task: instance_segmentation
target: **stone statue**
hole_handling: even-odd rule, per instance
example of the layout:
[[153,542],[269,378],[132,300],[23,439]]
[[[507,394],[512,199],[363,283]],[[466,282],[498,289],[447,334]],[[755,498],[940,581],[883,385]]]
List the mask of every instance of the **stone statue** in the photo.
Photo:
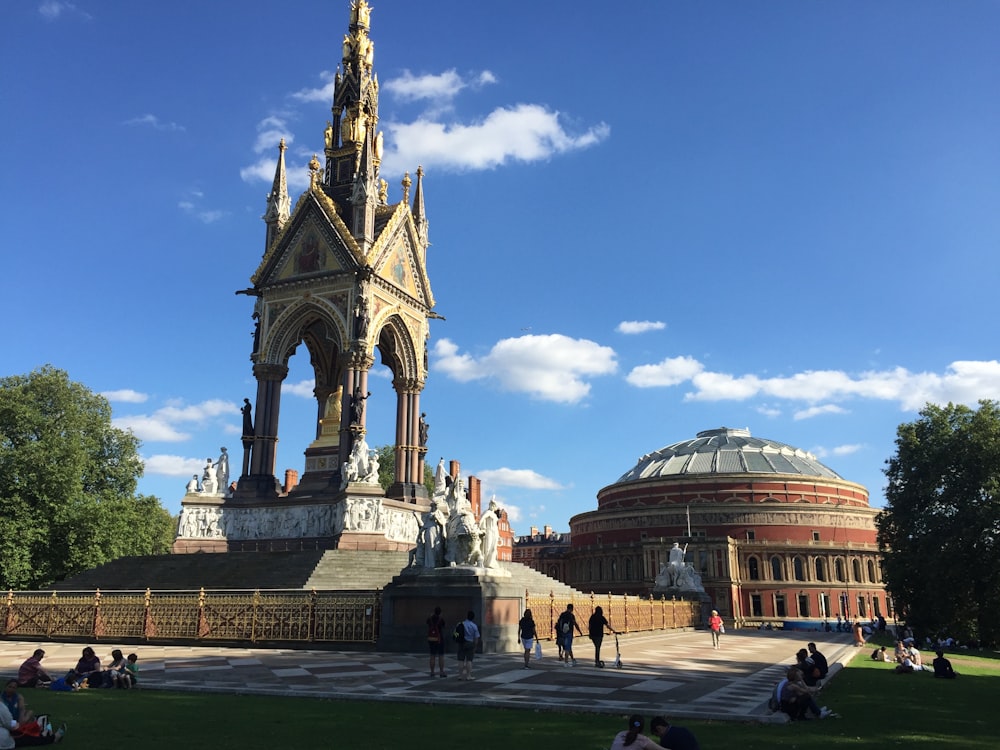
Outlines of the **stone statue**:
[[434,481],[434,497],[440,496],[443,498],[447,491],[447,473],[445,469],[443,456],[439,461],[439,462],[435,470]]
[[190,481],[186,484],[186,494],[197,494],[200,490],[197,473],[195,474]]
[[358,300],[355,311],[355,338],[362,341],[367,340],[370,321],[368,303],[367,299],[361,295]]
[[350,404],[351,425],[363,426],[364,413],[366,400],[371,396],[371,392],[364,393],[359,385],[357,386],[352,394]]
[[254,429],[252,415],[252,407],[248,398],[244,398],[244,407],[241,407],[241,412],[243,416],[243,437],[245,438],[249,437],[252,438],[254,434]]
[[348,458],[342,465],[342,480],[341,489],[346,488],[349,483],[356,482],[371,484],[379,484],[378,476],[379,464],[376,451],[369,449],[363,435],[355,440]]
[[379,484],[379,461],[377,451],[373,449],[368,452],[367,472],[361,481],[370,484]]
[[429,425],[426,420],[426,413],[421,413],[418,425],[418,431],[419,447],[426,447],[429,433]]
[[215,495],[218,490],[218,484],[216,476],[216,469],[212,461],[209,457],[203,473],[202,482],[202,494]]
[[224,495],[228,495],[230,474],[229,461],[227,450],[225,447],[221,447],[221,453],[216,464],[216,476],[218,484],[218,491]]
[[482,539],[482,551],[483,567],[488,568],[498,567],[497,552],[499,540],[499,529],[498,524],[500,508],[492,497],[488,509],[478,521]]
[[465,494],[463,482],[460,478],[450,484],[446,497],[449,509],[447,529],[447,548],[445,560],[452,565],[467,565],[482,564],[481,537],[481,530]]

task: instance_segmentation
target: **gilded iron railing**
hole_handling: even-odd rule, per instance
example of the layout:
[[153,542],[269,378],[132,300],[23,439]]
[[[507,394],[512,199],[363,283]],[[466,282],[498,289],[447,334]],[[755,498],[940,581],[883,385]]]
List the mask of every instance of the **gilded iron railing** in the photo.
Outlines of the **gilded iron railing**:
[[344,592],[292,590],[244,591],[147,591],[83,592],[8,592],[3,607],[0,633],[5,637],[137,640],[158,641],[207,640],[263,642],[374,643],[378,637],[381,615],[381,591]]
[[526,608],[531,609],[540,639],[549,640],[554,638],[556,621],[568,604],[573,604],[574,612],[581,629],[586,630],[587,622],[597,606],[601,606],[604,614],[613,629],[621,633],[687,628],[697,626],[701,620],[701,602],[667,599],[642,599],[637,596],[623,595],[603,595],[557,596],[553,594],[543,595],[526,592]]

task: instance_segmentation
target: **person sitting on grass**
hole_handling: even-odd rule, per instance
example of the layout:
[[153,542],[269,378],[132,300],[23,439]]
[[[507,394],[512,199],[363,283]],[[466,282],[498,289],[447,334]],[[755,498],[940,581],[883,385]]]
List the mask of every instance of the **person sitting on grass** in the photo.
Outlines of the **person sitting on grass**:
[[945,657],[943,650],[938,650],[932,664],[934,671],[934,677],[953,679],[958,676],[952,666],[950,660]]
[[798,667],[790,667],[787,672],[787,681],[782,688],[779,697],[781,708],[792,720],[803,719],[809,714],[816,718],[827,718],[836,715],[826,707],[819,707],[813,697],[818,692],[819,688],[806,686],[801,671]]
[[11,679],[6,684],[0,699],[0,748],[15,748],[46,745],[61,741],[65,733],[65,724],[52,734],[51,727],[42,726],[35,718],[33,713],[27,709],[23,697],[17,693],[17,680]]
[[673,750],[700,750],[700,746],[694,734],[686,728],[680,726],[672,725],[662,716],[657,716],[651,719],[650,725],[652,732],[659,737],[659,744],[663,747]]
[[625,750],[626,747],[632,750],[659,750],[660,746],[654,740],[641,734],[644,722],[642,716],[638,715],[633,715],[629,717],[627,730],[619,732],[615,737],[612,743],[610,750]]
[[[138,686],[138,678],[139,668],[137,664],[138,655],[134,653],[130,653],[127,658],[125,667],[127,675],[127,684],[124,686],[129,688]],[[444,676],[443,671],[441,676]]]
[[31,722],[34,718],[33,712],[27,708],[23,696],[17,692],[17,682],[14,678],[6,682],[3,692],[0,695],[0,701],[5,705],[11,716],[13,721],[20,723],[26,723]]
[[86,687],[100,687],[102,680],[101,664],[93,648],[88,646],[82,650],[82,655],[76,666],[68,672],[65,678],[65,682],[75,689]]
[[111,654],[112,660],[104,674],[105,674],[104,687],[120,688],[129,687],[122,683],[129,678],[126,668],[127,662],[121,649],[114,649]]
[[882,662],[892,662],[892,658],[888,654],[887,650],[885,646],[881,646],[873,651],[871,657],[872,660]]
[[39,648],[34,651],[33,655],[23,662],[19,668],[17,678],[17,683],[19,687],[47,687],[52,682],[52,678],[42,667],[40,663],[45,654],[44,650]]

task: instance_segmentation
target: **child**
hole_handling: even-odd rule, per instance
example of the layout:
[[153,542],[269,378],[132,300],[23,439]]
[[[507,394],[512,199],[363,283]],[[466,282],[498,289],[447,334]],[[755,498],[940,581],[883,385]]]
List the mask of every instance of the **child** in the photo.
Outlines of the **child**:
[[114,649],[111,654],[112,660],[106,673],[110,681],[109,687],[117,688],[128,686],[122,683],[127,679],[126,662],[125,657],[120,649]]
[[128,655],[126,665],[125,664],[127,682],[124,687],[132,687],[138,685],[138,676],[139,668],[137,664],[137,654],[132,653]]

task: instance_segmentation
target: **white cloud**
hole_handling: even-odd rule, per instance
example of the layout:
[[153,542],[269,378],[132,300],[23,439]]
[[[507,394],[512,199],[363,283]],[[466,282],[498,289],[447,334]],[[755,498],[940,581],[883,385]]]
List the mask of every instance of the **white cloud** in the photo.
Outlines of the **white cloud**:
[[703,370],[703,366],[693,358],[685,356],[668,358],[658,364],[636,366],[626,377],[626,381],[633,385],[640,387],[672,386],[688,381]]
[[231,402],[216,399],[189,405],[180,403],[167,405],[150,414],[120,416],[113,419],[114,426],[132,431],[140,440],[156,442],[180,442],[190,439],[190,434],[182,430],[181,426],[187,424],[202,425],[209,421],[222,416],[239,415],[239,407]]
[[319,88],[305,88],[291,94],[292,99],[305,103],[310,103],[319,102],[328,104],[332,103],[334,90],[334,73],[329,71],[322,71],[319,76],[323,83]]
[[105,391],[100,394],[110,402],[137,403],[143,403],[148,400],[148,395],[131,389],[119,389],[121,390]]
[[832,448],[832,454],[839,456],[851,455],[861,450],[864,446],[861,444],[846,444]]
[[288,394],[303,398],[315,399],[314,391],[315,383],[315,379],[308,379],[295,383],[283,383],[281,389],[282,394]]
[[[927,403],[945,404],[949,402],[973,405],[982,399],[1000,399],[1000,364],[997,360],[985,361],[956,361],[947,366],[943,373],[914,373],[902,367],[879,371],[865,371],[853,376],[845,371],[811,370],[784,377],[764,378],[751,374],[737,375],[706,371],[701,363],[690,357],[667,358],[657,365],[644,365],[633,368],[625,379],[637,387],[673,386],[689,381],[695,389],[684,396],[689,401],[746,400],[758,396],[803,401],[810,403],[843,401],[856,398],[898,402],[903,411],[917,411]],[[801,419],[820,413],[837,413],[838,406],[828,405],[798,412],[796,418]]]
[[188,458],[180,456],[164,454],[156,454],[144,459],[145,475],[155,475],[185,477],[196,475],[201,476],[206,462],[205,458]]
[[817,416],[828,414],[842,414],[847,413],[847,410],[834,404],[826,404],[814,406],[801,410],[795,412],[793,416],[793,420],[802,420],[811,418]]
[[527,393],[543,400],[565,403],[577,403],[588,395],[591,387],[586,378],[612,374],[618,369],[613,349],[585,339],[574,339],[558,334],[546,335],[530,335],[498,341],[486,356],[476,359],[471,355],[459,353],[456,345],[448,339],[440,339],[435,345],[436,367],[445,374],[461,382],[483,379],[495,380],[504,390]]
[[766,405],[757,406],[755,410],[762,415],[769,418],[775,418],[781,415],[783,413],[780,409]]
[[210,210],[199,209],[191,201],[180,201],[177,206],[186,214],[193,217],[206,224],[211,224],[223,218],[227,212],[218,209]]
[[[290,147],[294,141],[294,137],[287,123],[283,118],[273,115],[265,118],[257,124],[257,134],[253,149],[256,154],[277,152],[282,137],[286,142],[286,146]],[[273,167],[268,181],[273,180]]]
[[620,333],[631,335],[645,333],[651,331],[662,330],[666,328],[666,323],[659,321],[623,321],[618,324],[615,330]]
[[489,488],[505,487],[514,487],[538,490],[559,490],[564,488],[561,484],[530,469],[511,469],[504,467],[497,469],[488,469],[477,472],[476,476]]
[[183,132],[186,130],[184,126],[174,122],[166,122],[162,121],[155,115],[147,113],[147,114],[124,121],[124,125],[147,125],[152,127],[157,130],[166,131]]
[[55,0],[46,0],[39,5],[38,11],[46,21],[55,21],[64,16],[76,16],[91,21],[93,17],[88,13],[80,9],[72,3]]
[[404,70],[403,74],[397,78],[386,80],[381,88],[403,102],[425,100],[438,103],[450,100],[457,96],[459,92],[468,87],[477,88],[498,82],[496,76],[488,70],[469,78],[463,78],[454,68],[439,74],[414,75],[408,70]]
[[383,170],[390,174],[400,173],[416,164],[429,168],[458,171],[491,169],[513,161],[532,162],[546,159],[554,155],[589,147],[607,138],[610,132],[610,127],[602,122],[580,134],[573,135],[565,129],[557,112],[552,112],[539,105],[520,104],[509,108],[498,108],[481,121],[471,124],[437,122],[429,119],[422,119],[409,123],[390,122],[385,125],[388,143],[382,163]]

